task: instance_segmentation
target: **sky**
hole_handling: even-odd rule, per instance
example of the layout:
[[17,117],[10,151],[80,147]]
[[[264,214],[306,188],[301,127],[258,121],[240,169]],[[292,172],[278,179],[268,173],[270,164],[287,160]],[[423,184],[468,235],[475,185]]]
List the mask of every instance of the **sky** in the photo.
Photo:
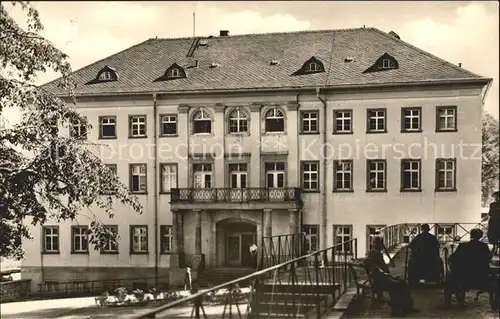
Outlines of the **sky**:
[[[72,66],[75,70],[150,38],[161,38],[218,35],[219,30],[230,30],[230,35],[255,33],[329,29],[367,27],[375,27],[385,32],[394,31],[405,41],[455,64],[462,63],[462,67],[477,74],[495,79],[486,100],[485,108],[495,117],[499,118],[499,5],[497,1],[484,2],[478,1],[395,1],[391,2],[371,1],[289,1],[270,2],[258,1],[247,2],[241,1],[155,2],[139,1],[117,2],[77,2],[33,2],[39,13],[45,28],[43,35],[69,56]],[[56,73],[47,73],[39,76],[37,84],[42,84],[58,77]],[[19,23],[24,17],[16,8],[10,12]],[[193,29],[193,11],[197,13]]]

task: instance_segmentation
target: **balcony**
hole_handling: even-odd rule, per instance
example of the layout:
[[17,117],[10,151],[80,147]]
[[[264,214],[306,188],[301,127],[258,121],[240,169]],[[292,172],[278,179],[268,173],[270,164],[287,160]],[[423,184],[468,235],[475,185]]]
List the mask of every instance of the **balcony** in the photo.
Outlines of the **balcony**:
[[295,209],[300,208],[301,202],[301,190],[297,188],[210,188],[177,188],[171,190],[171,205],[172,209],[246,209],[250,210],[265,209]]

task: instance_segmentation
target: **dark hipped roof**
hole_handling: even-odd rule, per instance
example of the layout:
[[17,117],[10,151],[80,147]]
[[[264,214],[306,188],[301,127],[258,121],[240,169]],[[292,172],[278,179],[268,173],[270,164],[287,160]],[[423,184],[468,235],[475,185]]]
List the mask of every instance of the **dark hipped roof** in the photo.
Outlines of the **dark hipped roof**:
[[[404,83],[420,81],[474,79],[486,79],[419,49],[380,30],[373,28],[349,29],[241,35],[205,38],[208,46],[199,46],[190,57],[186,57],[195,38],[157,39],[150,39],[78,70],[73,73],[73,77],[77,84],[74,93],[86,95],[131,92],[182,92],[212,90],[256,89],[271,88],[383,84],[388,83]],[[388,53],[398,61],[399,69],[370,73],[362,73],[368,68],[384,53]],[[324,64],[326,72],[306,75],[292,76],[312,55]],[[165,81],[154,81],[163,75],[166,69],[175,63],[185,68],[187,78]],[[101,83],[85,84],[95,78],[98,72],[106,66],[113,68],[118,74],[118,81]],[[56,80],[43,85],[44,87],[59,94]],[[271,60],[279,60],[279,65],[270,65]],[[353,62],[344,62],[347,57],[353,57]],[[214,62],[220,65],[214,68],[209,67]],[[195,64],[198,59],[198,67],[187,68]]]

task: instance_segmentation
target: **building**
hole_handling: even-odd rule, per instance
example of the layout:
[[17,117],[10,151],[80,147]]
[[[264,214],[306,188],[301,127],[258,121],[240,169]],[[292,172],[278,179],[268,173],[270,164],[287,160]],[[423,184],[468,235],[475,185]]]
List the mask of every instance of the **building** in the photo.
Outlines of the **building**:
[[[214,267],[250,265],[249,247],[253,242],[260,246],[263,236],[306,232],[306,250],[318,250],[354,237],[360,239],[357,249],[362,256],[370,246],[369,238],[382,226],[400,223],[439,222],[478,222],[481,203],[480,169],[481,117],[484,100],[491,81],[425,52],[403,41],[393,32],[388,34],[372,28],[228,36],[226,31],[214,38],[151,39],[74,72],[79,111],[94,125],[91,131],[83,132],[76,122],[71,132],[106,145],[95,150],[139,198],[146,211],[141,216],[117,204],[114,220],[93,211],[121,235],[117,246],[112,243],[102,252],[89,249],[83,234],[90,221],[88,212],[72,223],[50,223],[33,229],[34,240],[24,243],[27,254],[22,266],[23,278],[31,278],[34,286],[45,283],[158,276],[172,284],[182,277],[179,265]],[[61,95],[53,81],[46,88]],[[448,234],[453,230],[444,226],[437,231]]]

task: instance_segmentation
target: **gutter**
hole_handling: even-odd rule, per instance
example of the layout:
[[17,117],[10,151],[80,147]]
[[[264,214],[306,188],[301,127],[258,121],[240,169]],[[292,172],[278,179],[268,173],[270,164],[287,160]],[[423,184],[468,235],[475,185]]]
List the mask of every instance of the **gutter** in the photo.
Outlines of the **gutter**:
[[155,254],[155,289],[158,289],[158,264],[159,262],[158,245],[158,198],[159,200],[158,191],[159,176],[158,171],[158,147],[157,143],[158,137],[157,124],[158,126],[157,111],[157,94],[153,92],[153,114],[154,122],[153,120],[154,144],[154,157],[153,172],[155,177],[154,180],[154,218],[155,250],[154,248]]
[[322,155],[323,178],[321,195],[322,205],[321,221],[322,219],[323,246],[326,247],[327,239],[327,196],[326,198],[327,190],[327,136],[327,106],[326,102],[320,95],[320,89],[318,86],[316,89],[316,96],[323,105],[323,127],[322,134],[323,140]]
[[490,89],[492,85],[493,81],[493,79],[490,79],[486,85],[486,87],[481,97],[481,101],[483,105],[485,102],[485,100]]
[[[492,78],[471,78],[467,79],[437,80],[426,80],[420,81],[402,82],[362,84],[353,84],[331,85],[323,88],[331,90],[352,89],[384,88],[439,85],[460,84],[481,84],[485,85],[491,82]],[[209,94],[223,93],[238,92],[244,93],[253,92],[263,93],[261,92],[280,92],[295,91],[299,90],[304,91],[309,91],[316,88],[316,86],[294,86],[290,87],[258,88],[217,89],[196,90],[184,91],[180,90],[156,91],[157,94],[166,95],[195,94]],[[134,95],[148,95],[152,93],[152,90],[142,91],[129,91],[122,92],[111,92],[89,93],[74,93],[75,97],[125,96]],[[61,98],[68,97],[67,93],[55,94]]]
[[[297,170],[297,180],[300,187],[301,179],[300,157],[300,141],[301,139],[297,136],[296,140],[297,152],[297,165],[299,165],[298,169]],[[298,94],[297,92],[295,99],[297,106],[297,111],[296,111],[298,118],[297,123],[297,127],[298,131],[296,132],[300,132],[301,128],[300,126],[302,125],[300,118],[300,110],[299,97],[302,93],[300,91]],[[297,225],[295,231],[300,232],[298,233],[302,232],[303,210],[301,204],[300,210],[297,212],[299,216],[298,217],[298,224],[300,225]]]

